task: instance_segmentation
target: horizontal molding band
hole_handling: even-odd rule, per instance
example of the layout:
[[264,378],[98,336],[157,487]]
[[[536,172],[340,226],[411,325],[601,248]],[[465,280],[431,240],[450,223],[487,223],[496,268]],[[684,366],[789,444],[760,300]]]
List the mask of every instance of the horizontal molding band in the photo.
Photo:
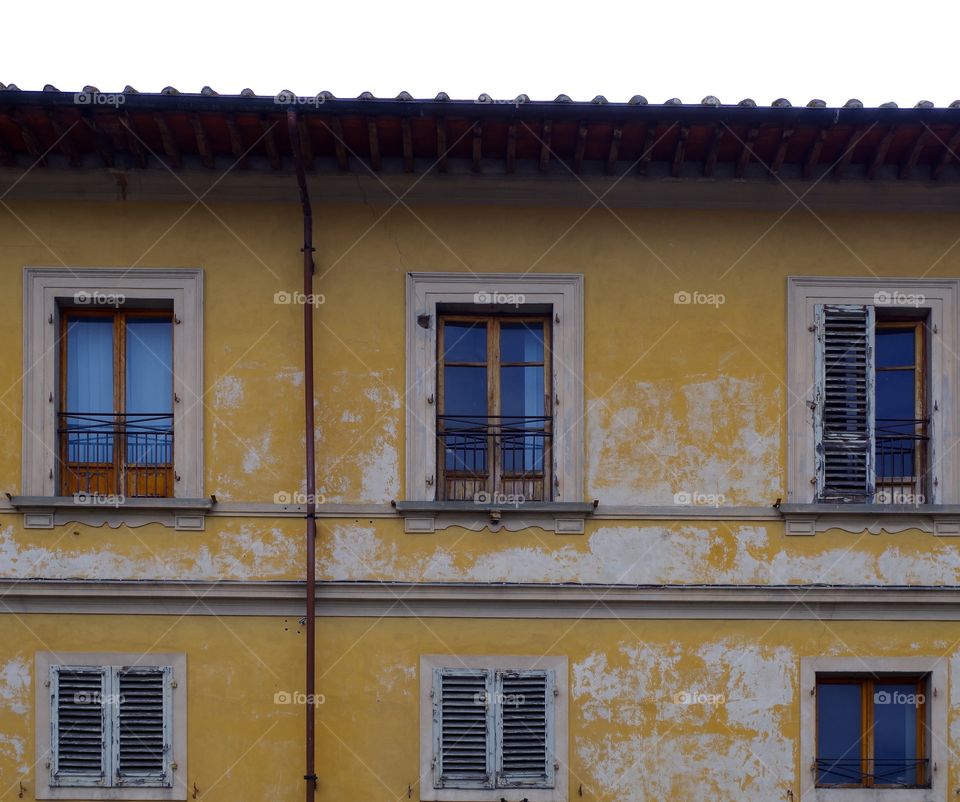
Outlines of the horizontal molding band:
[[[425,617],[530,619],[605,618],[643,619],[820,620],[927,620],[960,621],[960,587],[796,586],[725,586],[677,585],[661,586],[431,583],[318,582],[316,597],[319,617]],[[0,580],[0,613],[37,614],[49,613],[250,616],[302,616],[305,610],[303,582],[225,582],[49,580]]]

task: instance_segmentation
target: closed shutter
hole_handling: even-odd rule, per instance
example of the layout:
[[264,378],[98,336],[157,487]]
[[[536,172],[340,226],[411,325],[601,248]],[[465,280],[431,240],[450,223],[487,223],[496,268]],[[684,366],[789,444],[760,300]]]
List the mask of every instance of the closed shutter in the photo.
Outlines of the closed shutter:
[[814,309],[817,335],[815,417],[817,501],[870,503],[873,499],[875,482],[874,403],[874,307],[860,305],[818,305]]
[[497,755],[497,785],[507,787],[526,786],[553,787],[555,772],[553,761],[553,715],[556,683],[554,673],[550,671],[497,671],[497,729],[500,739]]
[[171,718],[170,687],[173,670],[163,667],[117,668],[117,719],[114,742],[114,760],[117,780],[124,785],[166,785],[169,777]]
[[52,740],[51,785],[97,786],[105,784],[107,776],[107,748],[109,725],[106,704],[109,686],[109,669],[98,667],[80,667],[52,666],[50,670]]
[[492,672],[486,670],[464,669],[435,669],[433,686],[434,762],[434,783],[436,787],[475,788],[493,788],[492,750],[493,746]]

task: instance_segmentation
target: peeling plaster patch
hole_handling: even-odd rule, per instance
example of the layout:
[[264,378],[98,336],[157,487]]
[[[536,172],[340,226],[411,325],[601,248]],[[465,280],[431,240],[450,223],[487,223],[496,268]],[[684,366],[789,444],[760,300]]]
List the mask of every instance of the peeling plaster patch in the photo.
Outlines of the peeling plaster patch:
[[[594,795],[638,802],[659,802],[664,799],[728,799],[732,788],[741,802],[764,802],[781,797],[785,785],[792,786],[795,778],[794,742],[784,734],[788,730],[795,691],[796,656],[787,648],[765,648],[749,641],[726,639],[702,645],[692,658],[676,645],[622,645],[614,667],[608,663],[608,654],[595,652],[573,666],[573,699],[586,722],[610,722],[619,733],[576,738],[576,758],[592,781]],[[678,704],[676,695],[686,692],[723,695],[722,705]]]
[[405,697],[412,696],[411,688],[417,676],[417,668],[413,665],[402,664],[383,666],[378,669],[377,676],[379,681],[378,694],[379,700],[381,693],[387,695],[399,694]]
[[218,409],[235,409],[239,407],[243,399],[244,390],[242,380],[235,376],[222,376],[217,382],[214,388],[214,400]]
[[948,713],[949,721],[950,744],[957,744],[960,740],[960,651],[954,651],[949,660],[949,691],[950,705]]
[[30,695],[31,673],[29,662],[24,658],[17,657],[6,663],[0,670],[0,708],[5,708],[17,714],[26,714],[30,708]]
[[244,473],[250,475],[260,470],[263,464],[264,458],[268,458],[267,461],[271,463],[274,461],[268,457],[272,454],[272,433],[269,429],[263,432],[253,448],[249,448],[245,454],[242,465]]
[[286,367],[279,370],[275,377],[278,382],[283,383],[289,383],[298,388],[302,386],[304,375],[303,371],[295,368]]
[[[725,378],[679,386],[640,382],[619,384],[606,398],[589,402],[587,415],[589,496],[603,499],[605,504],[671,504],[677,492],[721,494],[727,504],[764,504],[781,493],[780,426],[771,427],[767,410],[779,409],[781,388],[770,388],[768,380]],[[633,467],[645,463],[656,469],[638,472]]]
[[0,733],[0,756],[7,765],[11,762],[16,762],[18,771],[25,774],[30,770],[24,758],[25,754],[24,739],[16,736]]

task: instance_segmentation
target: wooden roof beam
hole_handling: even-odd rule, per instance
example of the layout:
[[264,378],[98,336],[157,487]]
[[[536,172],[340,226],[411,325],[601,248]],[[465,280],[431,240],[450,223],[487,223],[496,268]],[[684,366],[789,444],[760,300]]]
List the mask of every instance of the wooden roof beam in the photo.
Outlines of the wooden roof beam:
[[516,152],[517,130],[517,124],[513,122],[508,126],[507,141],[507,146],[505,162],[505,168],[507,173],[514,173],[516,168]]
[[690,129],[688,125],[682,125],[678,139],[675,148],[671,168],[671,175],[676,178],[680,176],[684,160],[686,147]]
[[127,112],[123,111],[119,116],[120,122],[126,131],[126,139],[127,147],[136,159],[140,168],[145,169],[148,164],[147,154],[142,145],[142,142],[135,128],[132,120]]
[[616,168],[623,131],[623,127],[621,123],[614,126],[606,160],[605,171],[608,174],[613,174]]
[[552,120],[544,120],[542,124],[541,145],[539,163],[539,170],[544,173],[549,169],[550,151],[552,132]]
[[743,142],[736,164],[734,174],[737,179],[742,178],[745,172],[747,166],[753,154],[753,145],[759,133],[759,128],[749,128],[747,133],[746,138]]
[[378,130],[376,120],[367,118],[367,127],[369,146],[371,166],[374,171],[380,171],[382,168],[382,163]]
[[445,117],[440,117],[435,120],[436,126],[437,148],[437,165],[440,172],[446,173],[448,168],[447,137],[447,121]]
[[819,158],[829,130],[825,127],[821,127],[818,132],[804,162],[802,173],[804,179],[809,179],[812,175],[814,170],[819,164]]
[[711,138],[707,153],[703,165],[702,172],[705,177],[712,177],[716,165],[725,131],[726,130],[719,125],[715,123],[711,125],[712,132]]
[[14,111],[12,116],[18,127],[26,149],[30,156],[37,160],[39,164],[46,166],[46,159],[41,148],[39,140],[32,128],[23,116],[19,111]]
[[234,115],[228,113],[224,118],[227,129],[231,147],[231,151],[235,164],[241,169],[246,169],[248,165],[247,159],[241,135]]
[[314,166],[314,155],[311,135],[306,119],[302,117],[298,119],[298,129],[300,141],[301,153],[305,169],[312,170]]
[[577,139],[575,147],[574,160],[574,171],[578,176],[582,171],[582,165],[585,151],[585,147],[588,134],[588,127],[585,121],[580,121],[578,128]]
[[917,163],[920,155],[930,136],[931,132],[929,128],[925,126],[920,132],[914,141],[909,153],[900,166],[897,178],[906,179]]
[[0,162],[5,166],[14,166],[14,158],[12,153],[6,146],[0,137]]
[[785,127],[781,131],[780,139],[774,157],[769,166],[769,170],[772,176],[777,176],[782,166],[785,159],[790,140],[794,133],[794,129]]
[[69,127],[65,126],[60,116],[57,111],[51,110],[47,116],[56,134],[59,148],[67,158],[71,166],[76,167],[80,165],[80,155],[76,144],[72,137],[72,130],[76,123],[71,124]]
[[476,121],[473,126],[472,145],[472,161],[471,170],[475,173],[479,173],[482,167],[481,163],[482,157],[482,126],[480,121]]
[[878,171],[883,165],[889,147],[897,132],[897,126],[890,125],[875,149],[866,171],[866,178],[873,180],[876,176]]
[[84,115],[82,119],[94,135],[95,141],[95,146],[106,168],[114,168],[114,162],[113,153],[104,133],[97,120],[97,115],[94,113],[88,116]]
[[201,155],[204,166],[209,169],[213,169],[215,165],[213,153],[212,153],[205,128],[198,114],[191,114],[190,119],[197,145],[198,151]]
[[348,154],[346,149],[341,120],[338,116],[331,117],[330,128],[334,138],[335,151],[338,163],[339,170],[345,172],[349,170],[349,165]]
[[281,166],[281,160],[273,132],[278,123],[276,122],[270,122],[266,117],[261,117],[260,120],[263,131],[263,140],[265,149],[272,169],[279,170]]
[[182,159],[180,151],[175,141],[163,115],[158,112],[154,112],[153,118],[160,134],[165,153],[168,158],[171,162],[173,167],[178,168],[182,167]]
[[646,175],[652,158],[652,154],[655,143],[655,139],[658,123],[655,121],[650,121],[646,128],[643,146],[638,164],[637,170],[640,175]]
[[960,126],[958,126],[946,144],[943,151],[931,171],[931,177],[934,179],[939,179],[951,161],[957,158],[957,149],[960,148]]
[[851,163],[857,146],[867,130],[862,126],[856,126],[852,131],[844,146],[841,155],[834,168],[834,175],[838,178],[843,178],[844,174]]
[[404,171],[411,174],[414,170],[414,163],[411,121],[406,117],[401,120],[403,157]]

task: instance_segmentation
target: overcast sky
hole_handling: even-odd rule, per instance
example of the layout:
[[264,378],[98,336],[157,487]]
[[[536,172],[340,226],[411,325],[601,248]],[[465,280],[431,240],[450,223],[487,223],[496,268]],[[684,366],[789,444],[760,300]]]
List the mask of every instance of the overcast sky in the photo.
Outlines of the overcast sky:
[[816,97],[838,106],[853,96],[872,106],[890,100],[907,107],[924,98],[941,107],[960,97],[957,45],[960,0],[918,0],[894,3],[883,0],[807,0],[796,4],[779,0],[711,2],[640,1],[578,2],[365,0],[361,2],[214,2],[170,0],[158,3],[72,1],[4,4],[0,81],[36,90],[48,83],[72,92],[90,84],[105,92],[118,91],[128,83],[141,92],[155,92],[171,84],[182,92],[198,92],[205,84],[226,95],[250,86],[257,94],[272,95],[285,88],[304,96],[326,89],[339,97],[354,97],[366,90],[390,98],[404,89],[417,98],[430,98],[445,90],[452,98],[472,99],[485,92],[499,99],[525,93],[535,100],[549,100],[562,92],[579,101],[601,94],[618,103],[640,93],[656,104],[673,97],[696,103],[709,93],[730,104],[749,96],[764,105],[782,96],[799,106]]

